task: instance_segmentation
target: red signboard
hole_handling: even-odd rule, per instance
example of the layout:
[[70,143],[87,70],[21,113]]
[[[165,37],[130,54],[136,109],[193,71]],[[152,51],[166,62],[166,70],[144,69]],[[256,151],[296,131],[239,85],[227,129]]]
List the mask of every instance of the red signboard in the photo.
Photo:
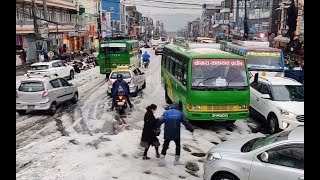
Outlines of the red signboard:
[[94,36],[95,35],[94,26],[95,25],[90,25],[90,31],[89,29],[90,36]]
[[244,60],[225,59],[194,59],[193,62],[193,66],[245,66]]

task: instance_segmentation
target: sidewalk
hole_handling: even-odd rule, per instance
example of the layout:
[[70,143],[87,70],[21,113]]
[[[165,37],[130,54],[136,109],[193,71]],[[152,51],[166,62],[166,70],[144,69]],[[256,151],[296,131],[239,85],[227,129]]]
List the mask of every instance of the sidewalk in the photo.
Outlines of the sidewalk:
[[39,60],[30,60],[30,61],[21,65],[16,66],[16,76],[24,75],[29,69],[30,65],[38,61]]

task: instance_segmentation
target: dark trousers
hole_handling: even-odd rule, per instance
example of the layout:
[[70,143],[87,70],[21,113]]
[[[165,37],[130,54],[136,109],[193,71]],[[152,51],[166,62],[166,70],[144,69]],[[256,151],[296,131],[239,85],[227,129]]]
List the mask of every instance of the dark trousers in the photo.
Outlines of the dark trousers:
[[[147,149],[146,147],[143,155],[143,156],[147,156],[147,152],[148,152],[150,145]],[[159,153],[158,152],[159,146],[155,146],[156,153],[158,156]]]
[[[174,155],[180,156],[181,145],[180,144],[180,139],[179,139],[172,140],[175,142],[176,146],[176,154]],[[161,154],[165,156],[166,154],[166,152],[169,146],[169,144],[171,140],[165,140],[163,146],[163,148]]]

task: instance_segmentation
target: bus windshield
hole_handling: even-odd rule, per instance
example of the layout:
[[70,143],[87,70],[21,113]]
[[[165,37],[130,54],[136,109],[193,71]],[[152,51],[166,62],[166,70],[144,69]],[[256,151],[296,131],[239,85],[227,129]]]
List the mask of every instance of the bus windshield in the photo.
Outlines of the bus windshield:
[[220,89],[227,90],[248,89],[248,84],[247,79],[246,68],[244,60],[238,59],[193,59],[192,66],[192,75],[191,79],[192,89],[199,90],[222,90]]
[[106,44],[101,44],[101,51],[105,53],[106,53],[120,54],[127,53],[127,51],[126,44],[124,43],[104,43]]
[[248,51],[247,56],[247,62],[249,67],[252,66],[263,66],[274,68],[278,68],[282,67],[282,63],[281,54],[280,52],[262,52],[252,51]]

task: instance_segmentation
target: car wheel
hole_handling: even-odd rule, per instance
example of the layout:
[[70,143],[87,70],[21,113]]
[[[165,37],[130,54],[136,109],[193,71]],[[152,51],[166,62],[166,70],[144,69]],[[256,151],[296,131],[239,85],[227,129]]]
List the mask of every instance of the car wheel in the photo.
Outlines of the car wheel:
[[21,115],[25,115],[26,114],[26,110],[17,110],[18,114]]
[[172,100],[170,98],[167,93],[167,87],[165,90],[165,100],[167,104],[172,104]]
[[72,80],[70,79],[74,79],[74,71],[72,70],[71,69],[69,79]]
[[133,92],[133,97],[136,97],[138,94],[138,87],[136,87],[136,89],[134,93]]
[[54,115],[56,113],[57,107],[56,102],[53,102],[50,107],[49,112],[50,115]]
[[219,175],[212,178],[214,180],[240,180],[238,178],[233,175],[229,174],[219,174]]
[[146,82],[145,80],[143,86],[142,84],[142,89],[145,89],[146,87]]
[[272,114],[268,117],[269,129],[269,133],[272,134],[276,133],[280,131],[278,120],[276,116]]
[[72,99],[72,103],[76,104],[78,100],[78,92],[75,92],[74,97]]

